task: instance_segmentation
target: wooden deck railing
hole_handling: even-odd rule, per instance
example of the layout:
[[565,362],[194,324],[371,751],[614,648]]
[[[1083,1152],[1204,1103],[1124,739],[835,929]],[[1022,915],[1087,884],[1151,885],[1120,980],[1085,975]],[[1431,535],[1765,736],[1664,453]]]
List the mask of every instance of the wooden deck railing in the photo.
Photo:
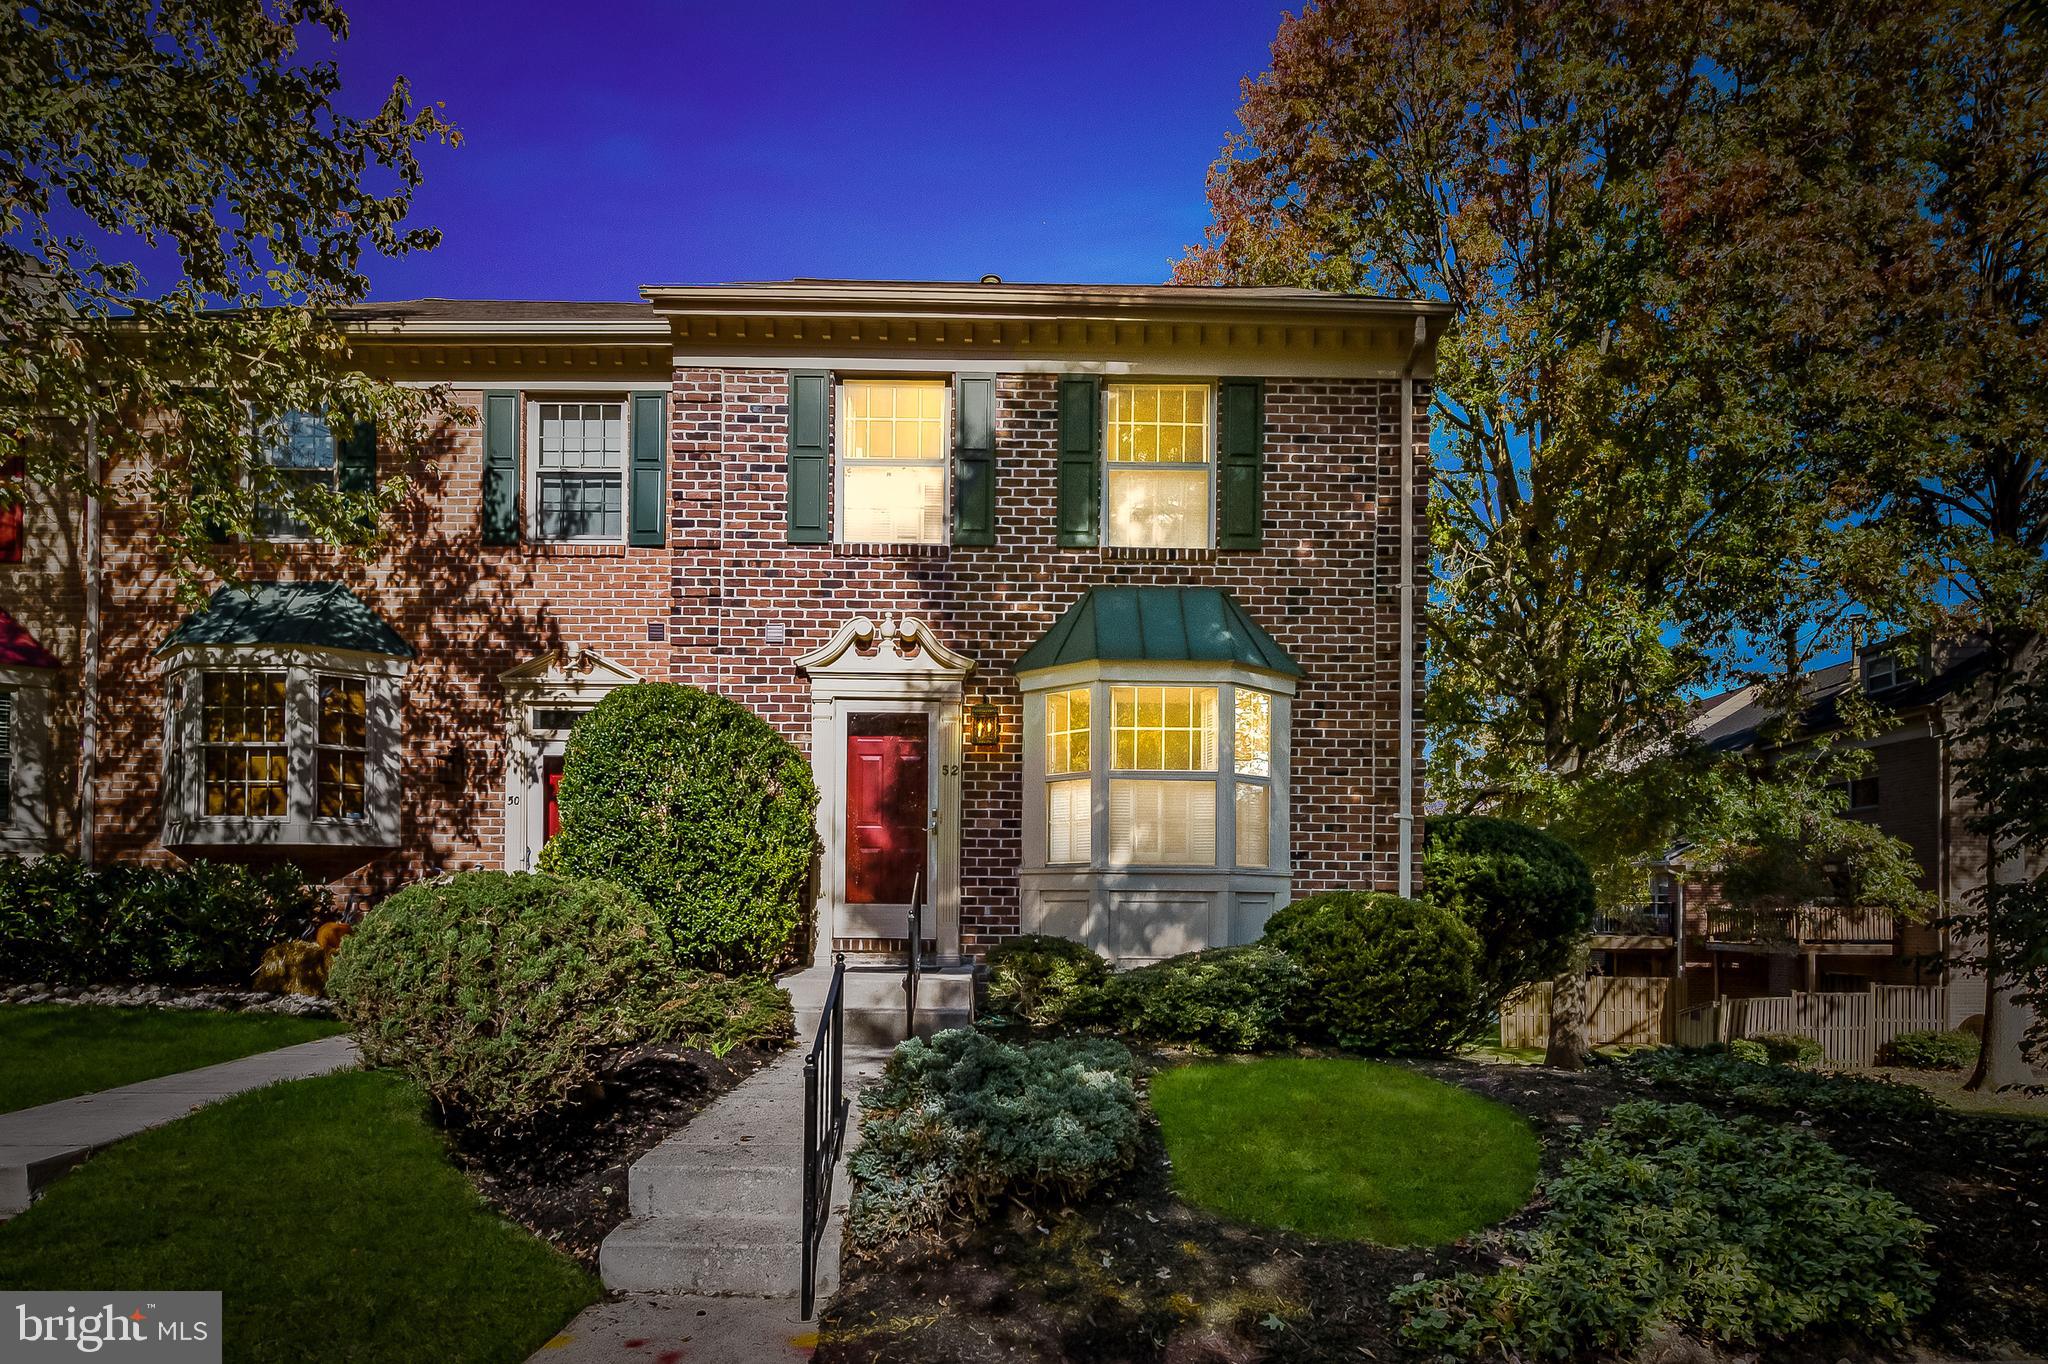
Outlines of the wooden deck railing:
[[1897,941],[1899,918],[1888,910],[1855,907],[1830,907],[1777,912],[1716,909],[1706,915],[1709,941],[1737,944],[1802,945],[1881,945]]

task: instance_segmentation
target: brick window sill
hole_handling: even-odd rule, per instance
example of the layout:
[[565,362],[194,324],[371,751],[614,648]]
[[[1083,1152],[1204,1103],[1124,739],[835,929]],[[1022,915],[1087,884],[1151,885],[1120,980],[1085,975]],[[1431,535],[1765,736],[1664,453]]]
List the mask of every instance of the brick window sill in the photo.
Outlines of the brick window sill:
[[1130,562],[1208,563],[1216,560],[1217,552],[1211,548],[1196,549],[1104,546],[1099,549],[1099,555],[1104,561]]
[[529,557],[548,559],[622,559],[627,556],[628,546],[621,544],[610,544],[559,542],[527,542],[526,547]]
[[875,542],[845,542],[832,544],[833,556],[840,558],[891,558],[936,559],[949,557],[951,546],[946,544]]

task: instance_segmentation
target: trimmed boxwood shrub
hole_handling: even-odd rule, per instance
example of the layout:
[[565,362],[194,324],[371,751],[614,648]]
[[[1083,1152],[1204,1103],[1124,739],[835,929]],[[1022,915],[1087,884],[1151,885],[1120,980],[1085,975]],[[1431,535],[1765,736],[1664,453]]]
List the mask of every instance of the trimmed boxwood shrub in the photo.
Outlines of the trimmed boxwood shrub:
[[988,950],[984,959],[988,972],[988,1000],[991,1012],[1016,1018],[1035,1026],[1047,1027],[1087,1021],[1099,1008],[1101,991],[1110,974],[1107,963],[1089,947],[1073,940],[1034,933],[1002,941]]
[[607,882],[567,880],[544,874],[472,872],[407,887],[373,909],[336,955],[328,989],[371,1065],[391,1066],[417,1081],[452,1120],[484,1129],[514,1128],[565,1106],[619,1054],[652,1041],[721,1051],[748,1040],[787,1038],[791,1022],[787,995],[761,978],[726,979],[680,968],[649,906],[633,891]]
[[1880,1050],[1879,1064],[1904,1068],[1928,1070],[1960,1070],[1974,1065],[1980,1051],[1980,1040],[1977,1034],[1964,1029],[1949,1030],[1914,1030],[1901,1032]]
[[1301,967],[1287,954],[1270,945],[1258,944],[1186,954],[1112,976],[1100,996],[1101,1019],[1125,1036],[1151,1043],[1189,1046],[1217,1052],[1252,1052],[1286,1045],[1294,1038],[1290,1019],[1309,987]]
[[1477,1024],[1479,940],[1459,914],[1431,903],[1376,893],[1334,892],[1298,900],[1268,921],[1266,941],[1294,959],[1304,975],[1296,1017],[1303,1038],[1371,1054],[1447,1051],[1469,1036]]
[[1521,985],[1554,978],[1567,967],[1575,942],[1589,929],[1595,905],[1595,887],[1589,868],[1577,852],[1550,834],[1510,819],[1468,815],[1431,818],[1424,829],[1424,898],[1457,912],[1478,936],[1482,951],[1477,965],[1482,1008],[1490,1010]]
[[577,722],[568,741],[559,793],[560,831],[543,849],[540,868],[563,876],[610,880],[631,888],[652,907],[683,963],[729,971],[765,971],[792,959],[806,911],[806,891],[815,848],[816,787],[804,756],[762,719],[727,697],[678,684],[654,683],[618,688]]
[[940,1233],[984,1220],[999,1202],[1012,1200],[1034,1207],[1056,1206],[1084,1196],[1133,1164],[1141,1132],[1132,1056],[1122,1045],[1103,1039],[1067,1038],[1018,1045],[967,1028],[940,1032],[928,1042],[911,1039],[894,1051],[880,1081],[862,1094],[861,1142],[848,1165],[854,1182],[846,1228],[856,1249],[870,1254],[905,1236]]
[[290,865],[246,866],[200,860],[176,867],[152,867],[118,863],[92,867],[65,855],[34,859],[0,858],[0,980],[90,984],[134,982],[247,986],[266,948],[282,939],[297,939],[334,915],[325,887],[308,884],[302,873]]
[[1825,1049],[1817,1039],[1800,1035],[1775,1033],[1758,1035],[1754,1040],[1763,1050],[1766,1058],[1771,1064],[1786,1065],[1821,1065],[1825,1060]]
[[1750,1117],[1722,1120],[1696,1106],[1637,1101],[1617,1105],[1545,1188],[1547,1210],[1536,1230],[1511,1236],[1509,1266],[1483,1278],[1469,1273],[1400,1286],[1391,1298],[1404,1312],[1403,1342],[1422,1352],[1476,1358],[1632,1358],[1667,1323],[1719,1342],[1748,1348],[1816,1329],[1843,1329],[1890,1339],[1932,1304],[1935,1275],[1921,1254],[1929,1229],[1869,1174],[1805,1130]]

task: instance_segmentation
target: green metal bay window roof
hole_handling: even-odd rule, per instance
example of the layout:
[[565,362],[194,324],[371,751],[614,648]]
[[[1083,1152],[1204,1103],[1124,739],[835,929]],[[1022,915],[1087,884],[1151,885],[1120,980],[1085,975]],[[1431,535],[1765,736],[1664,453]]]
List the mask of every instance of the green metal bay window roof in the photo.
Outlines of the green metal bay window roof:
[[158,654],[180,646],[236,646],[259,645],[339,649],[411,659],[415,651],[372,608],[338,582],[273,582],[218,588],[205,608],[187,617],[158,649]]
[[1180,661],[1235,664],[1298,677],[1303,669],[1224,591],[1213,587],[1097,587],[1088,590],[1018,661],[1014,670],[1020,673],[1080,662]]

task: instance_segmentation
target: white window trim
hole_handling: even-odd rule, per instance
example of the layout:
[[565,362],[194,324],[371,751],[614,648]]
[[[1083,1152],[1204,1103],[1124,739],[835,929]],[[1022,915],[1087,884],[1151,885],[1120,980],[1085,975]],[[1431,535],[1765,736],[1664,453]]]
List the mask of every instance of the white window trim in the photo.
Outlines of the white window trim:
[[[404,659],[350,650],[285,647],[208,645],[181,647],[165,657],[160,669],[166,688],[164,763],[163,842],[166,846],[241,845],[289,847],[332,846],[394,847],[400,844],[403,680],[410,664]],[[203,750],[203,676],[208,672],[283,671],[286,675],[287,812],[283,817],[210,815],[205,812]],[[321,674],[364,679],[366,694],[365,816],[359,819],[317,817],[318,679]]]
[[[1220,438],[1219,379],[1150,375],[1139,378],[1120,378],[1107,381],[1102,385],[1100,428],[1097,434],[1101,468],[1099,544],[1108,549],[1143,551],[1165,549],[1194,552],[1215,550],[1217,531],[1217,472],[1220,459]],[[1207,446],[1202,468],[1205,474],[1204,515],[1204,536],[1201,545],[1174,547],[1118,544],[1112,535],[1111,471],[1107,390],[1112,386],[1158,387],[1203,387],[1207,398]],[[1122,467],[1141,469],[1190,469],[1198,466],[1183,463],[1167,465],[1118,462]]]
[[[535,544],[590,545],[626,545],[632,528],[633,393],[646,390],[616,391],[564,392],[539,395],[523,394],[522,420],[524,425],[522,492],[524,498],[526,539]],[[577,403],[616,403],[621,409],[622,436],[620,473],[621,485],[621,531],[617,537],[593,536],[555,537],[543,536],[539,493],[541,424],[538,409],[543,405],[565,405]]]
[[[832,520],[834,543],[928,545],[943,546],[951,543],[953,456],[955,393],[951,377],[922,374],[876,376],[854,373],[832,375]],[[939,536],[932,540],[879,540],[851,537],[846,532],[847,504],[845,487],[849,447],[845,427],[850,409],[844,399],[844,386],[849,382],[871,382],[932,384],[942,390],[940,421],[941,451],[936,461],[941,473]],[[876,460],[860,462],[864,468],[931,468],[934,461]]]
[[52,851],[51,798],[49,771],[55,673],[44,669],[0,667],[0,691],[12,696],[8,814],[0,823],[0,854],[30,856]]
[[[1227,664],[1175,663],[1083,663],[1045,670],[1019,679],[1024,698],[1025,829],[1024,868],[1096,874],[1212,873],[1284,875],[1292,868],[1288,843],[1291,706],[1296,687],[1292,678]],[[1215,864],[1121,864],[1110,861],[1108,784],[1116,779],[1212,781],[1216,788]],[[1111,688],[1126,685],[1214,687],[1217,691],[1217,765],[1213,771],[1124,771],[1114,768]],[[1046,771],[1045,700],[1047,694],[1084,687],[1091,691],[1090,765],[1086,772],[1051,774]],[[1051,782],[1088,779],[1093,812],[1088,863],[1049,861],[1048,788]],[[1269,776],[1239,777],[1234,762],[1235,701],[1238,688],[1256,690],[1270,697]],[[1235,787],[1242,781],[1269,789],[1268,865],[1261,867],[1238,867],[1235,846]]]

